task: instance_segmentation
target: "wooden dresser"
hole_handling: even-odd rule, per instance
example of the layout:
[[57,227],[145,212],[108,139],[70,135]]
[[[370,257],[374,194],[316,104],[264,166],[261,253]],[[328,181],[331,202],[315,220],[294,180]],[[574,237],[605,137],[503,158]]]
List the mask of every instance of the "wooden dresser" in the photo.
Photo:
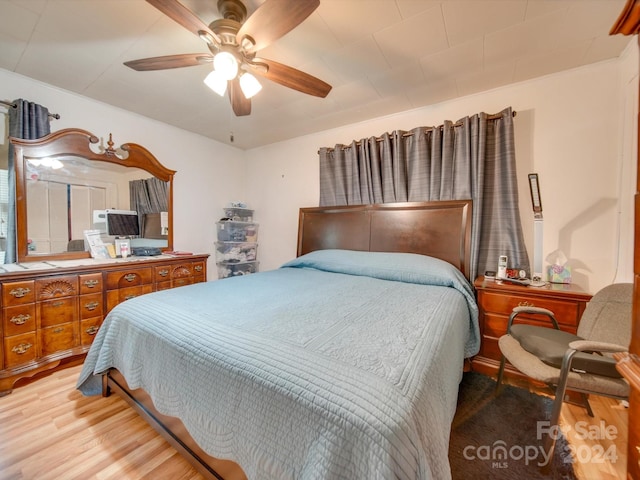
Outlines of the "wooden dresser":
[[[501,355],[498,345],[498,339],[506,333],[509,316],[515,306],[532,306],[545,308],[553,311],[561,329],[576,334],[578,323],[591,296],[575,284],[566,285],[552,284],[540,288],[515,285],[486,278],[480,276],[474,283],[476,290],[479,309],[479,320],[482,339],[480,353],[472,359],[472,366],[473,370],[489,375],[495,375],[498,371]],[[551,326],[545,317],[519,315],[518,322]],[[507,374],[522,376],[515,369],[511,369],[507,367]]]
[[119,303],[146,293],[207,281],[206,269],[208,254],[171,257],[167,255],[147,259],[94,263],[88,259],[83,266],[66,266],[47,269],[26,269],[22,272],[0,273],[0,309],[2,313],[0,353],[0,396],[8,394],[18,380],[31,377],[42,371],[54,369],[65,363],[81,360],[86,353],[106,314]]

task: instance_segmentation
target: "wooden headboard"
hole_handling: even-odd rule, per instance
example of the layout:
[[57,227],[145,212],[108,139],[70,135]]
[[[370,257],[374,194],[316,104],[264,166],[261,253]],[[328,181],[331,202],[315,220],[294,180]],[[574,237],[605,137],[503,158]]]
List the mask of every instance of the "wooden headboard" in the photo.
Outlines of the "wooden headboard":
[[300,208],[297,251],[298,256],[317,250],[328,249],[343,249],[364,251],[417,253],[442,259],[454,265],[468,278],[470,262],[471,222],[472,200],[462,200],[458,201],[418,202],[349,206]]

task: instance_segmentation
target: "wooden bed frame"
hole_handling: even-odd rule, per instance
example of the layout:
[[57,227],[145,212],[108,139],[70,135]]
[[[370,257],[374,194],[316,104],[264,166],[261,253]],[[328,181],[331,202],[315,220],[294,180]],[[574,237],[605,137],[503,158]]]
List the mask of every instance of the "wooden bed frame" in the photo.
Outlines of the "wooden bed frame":
[[300,208],[297,255],[299,256],[316,250],[331,249],[341,249],[362,251],[415,253],[434,257],[447,261],[459,269],[468,279],[471,236],[471,200],[453,201],[398,203],[352,206]]
[[[298,256],[320,249],[344,249],[364,251],[399,252],[417,253],[442,259],[454,265],[468,277],[471,239],[471,200],[457,201],[402,203],[356,206],[300,208],[297,252]],[[218,459],[206,454],[195,442],[179,419],[163,415],[156,410],[148,394],[141,389],[131,390],[122,375],[116,369],[112,369],[103,376],[103,395],[107,396],[112,392],[116,392],[177,450],[183,455],[204,478],[223,480],[246,480],[246,476],[239,465],[231,461]]]

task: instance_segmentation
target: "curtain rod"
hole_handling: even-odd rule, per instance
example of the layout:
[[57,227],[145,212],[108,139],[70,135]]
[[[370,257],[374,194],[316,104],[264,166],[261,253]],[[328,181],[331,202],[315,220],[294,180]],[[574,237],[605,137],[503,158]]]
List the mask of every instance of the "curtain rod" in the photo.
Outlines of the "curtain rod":
[[[17,108],[17,105],[13,103],[1,100],[0,99],[0,104],[13,108]],[[49,113],[48,116],[53,118],[56,119],[60,119],[60,115],[59,114]]]
[[[493,114],[487,115],[487,120],[494,120],[502,118],[502,113]],[[441,128],[444,126],[442,125],[436,127],[429,127],[425,129],[425,133],[429,132],[436,128]],[[404,137],[414,136],[412,132],[408,132],[401,135]],[[454,127],[463,125],[463,122],[457,122],[453,124]],[[376,137],[376,141],[379,142],[383,141],[383,139],[379,137]],[[512,117],[516,117],[517,113],[516,111],[512,111]],[[360,146],[361,142],[357,141],[355,146]],[[327,151],[333,151],[335,148],[327,148]],[[347,144],[343,149],[349,148],[351,146]],[[320,152],[318,149],[318,155]]]

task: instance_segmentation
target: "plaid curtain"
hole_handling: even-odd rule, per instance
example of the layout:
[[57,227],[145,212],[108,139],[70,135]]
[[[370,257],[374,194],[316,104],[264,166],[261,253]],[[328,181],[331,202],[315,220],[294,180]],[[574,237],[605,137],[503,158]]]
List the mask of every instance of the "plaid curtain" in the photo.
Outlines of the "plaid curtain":
[[152,213],[168,212],[168,199],[169,183],[153,177],[145,179],[129,181],[130,204],[130,208],[138,213],[141,236],[143,235],[145,214]]
[[473,203],[471,269],[470,279],[489,270],[496,270],[499,255],[508,255],[510,266],[530,271],[529,259],[524,241],[519,213],[512,109],[508,107],[497,115],[478,114],[462,118],[457,122],[445,121],[442,126],[430,128],[419,127],[409,131],[397,131],[330,148],[324,147],[319,150],[320,182],[320,206],[472,199]]

